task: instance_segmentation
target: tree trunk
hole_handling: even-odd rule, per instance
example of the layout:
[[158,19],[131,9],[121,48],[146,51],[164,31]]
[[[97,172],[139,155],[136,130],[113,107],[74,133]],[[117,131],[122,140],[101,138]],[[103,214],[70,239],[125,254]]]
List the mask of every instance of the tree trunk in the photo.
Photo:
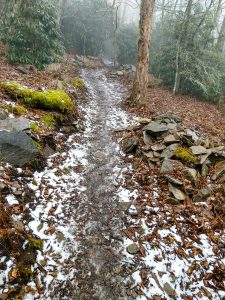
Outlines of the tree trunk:
[[179,37],[177,43],[176,62],[176,69],[174,82],[173,93],[176,94],[179,92],[180,88],[181,75],[182,67],[182,62],[180,58],[182,49],[186,49],[188,44],[189,38],[189,28],[191,13],[193,4],[193,0],[189,0],[185,11],[185,19],[182,26]]
[[220,31],[218,38],[216,47],[218,51],[222,53],[224,48],[225,42],[225,16],[224,16]]
[[138,44],[137,67],[136,73],[133,85],[132,93],[131,98],[132,104],[140,104],[142,105],[146,103],[147,90],[148,86],[149,76],[148,72],[149,64],[149,50],[151,41],[152,23],[153,16],[154,0],[142,0],[140,14],[140,25],[139,23],[140,31],[140,36]]

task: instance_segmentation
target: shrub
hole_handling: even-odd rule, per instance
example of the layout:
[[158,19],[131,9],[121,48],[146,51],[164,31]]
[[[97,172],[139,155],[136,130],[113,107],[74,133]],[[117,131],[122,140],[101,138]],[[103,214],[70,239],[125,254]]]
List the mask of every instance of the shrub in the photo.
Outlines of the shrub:
[[6,27],[4,40],[6,44],[7,56],[10,62],[13,63],[32,64],[39,68],[43,68],[44,66],[57,61],[59,56],[63,53],[63,47],[60,38],[60,31],[57,19],[56,9],[50,1],[40,0],[24,0],[15,5],[13,12],[8,17],[6,21]]

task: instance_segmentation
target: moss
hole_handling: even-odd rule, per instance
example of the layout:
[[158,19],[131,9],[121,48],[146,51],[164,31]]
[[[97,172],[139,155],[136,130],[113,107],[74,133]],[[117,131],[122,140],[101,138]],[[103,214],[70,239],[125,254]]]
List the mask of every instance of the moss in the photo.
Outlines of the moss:
[[28,88],[18,83],[14,82],[6,82],[0,84],[0,87],[7,91],[9,93],[16,97],[22,98],[23,103],[30,107],[43,109],[52,110],[63,112],[69,112],[73,110],[74,104],[71,98],[62,90],[56,90],[36,91]]
[[197,158],[193,154],[190,150],[187,149],[182,147],[178,147],[174,152],[175,153],[173,153],[176,158],[181,160],[181,161],[193,164],[197,164],[198,162]]
[[43,249],[43,241],[41,239],[33,238],[29,238],[28,240],[27,249],[30,249],[42,251]]
[[31,123],[30,125],[30,129],[34,132],[38,134],[42,131],[40,130],[39,126],[35,123]]
[[14,106],[13,109],[13,113],[15,113],[17,115],[21,116],[26,114],[26,108],[24,106],[18,105],[19,106]]
[[18,278],[20,282],[26,283],[30,282],[33,277],[34,274],[33,273],[31,269],[32,268],[26,267],[22,268],[22,267],[18,269]]
[[37,150],[37,151],[41,152],[43,150],[42,147],[39,142],[33,140],[33,143],[35,147]]
[[71,82],[72,82],[72,84],[76,89],[81,91],[85,89],[85,85],[83,80],[78,77],[74,77],[76,78],[73,78]]
[[47,114],[43,116],[40,120],[40,122],[41,122],[47,127],[52,128],[56,126],[56,121],[54,117],[54,116],[51,115],[51,114]]

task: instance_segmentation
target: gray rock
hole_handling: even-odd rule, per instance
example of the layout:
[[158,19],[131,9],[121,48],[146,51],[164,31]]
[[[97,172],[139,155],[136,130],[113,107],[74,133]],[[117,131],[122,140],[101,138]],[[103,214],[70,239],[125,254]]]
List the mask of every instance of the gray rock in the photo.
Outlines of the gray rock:
[[138,145],[138,141],[136,139],[132,138],[128,138],[124,140],[123,143],[122,147],[124,152],[128,154],[129,153],[135,152],[135,149],[136,151]]
[[191,150],[194,155],[200,155],[205,154],[207,153],[207,149],[205,147],[201,146],[194,146],[190,147]]
[[172,184],[170,183],[167,185],[169,186],[169,190],[173,195],[176,199],[182,201],[186,199],[186,196],[184,192]]
[[173,135],[171,134],[169,135],[164,138],[164,142],[167,144],[172,144],[179,143],[179,140]]
[[139,248],[136,244],[132,244],[127,247],[127,252],[132,255],[134,255],[138,253],[139,252]]
[[173,151],[167,148],[161,153],[161,158],[168,159],[169,159],[173,157]]
[[150,123],[143,128],[145,129],[147,133],[155,135],[159,135],[163,133],[168,131],[168,127],[165,125],[161,124],[158,122],[157,122],[154,121]]
[[146,151],[148,152],[143,152],[143,155],[147,157],[148,158],[153,158],[154,156],[153,157],[153,152],[151,151]]
[[169,173],[175,170],[183,167],[182,163],[178,161],[167,159],[166,158],[163,162],[163,163],[161,167],[160,173],[162,174]]
[[123,76],[124,75],[123,71],[117,71],[117,75],[119,76]]
[[208,173],[209,169],[206,163],[203,163],[201,171],[201,175],[204,177],[206,177]]
[[26,119],[22,117],[18,118],[9,118],[9,117],[3,120],[0,120],[0,131],[4,130],[7,131],[23,131],[29,129],[30,129],[30,122]]
[[151,147],[152,150],[157,152],[158,151],[162,151],[167,148],[165,147],[167,146],[160,144],[156,144],[152,146]]
[[180,123],[181,121],[182,120],[171,113],[169,112],[167,113],[165,113],[155,117],[154,120],[159,121],[166,120],[164,119],[169,119],[171,122],[171,120],[177,122],[175,123]]
[[169,283],[165,283],[163,287],[165,291],[165,292],[169,295],[167,296],[174,297],[176,296],[176,292],[175,291],[171,286]]
[[179,200],[178,200],[174,198],[170,197],[166,199],[166,203],[172,205],[177,205],[181,204]]
[[18,132],[14,131],[10,132],[4,131],[0,131],[0,154],[3,160],[11,164],[18,166],[22,166],[30,161],[35,159],[39,154],[33,142],[33,141],[26,133],[22,132]]
[[5,110],[1,109],[0,110],[0,120],[5,120],[8,116],[8,114]]
[[118,205],[120,210],[123,211],[127,211],[130,207],[132,204],[132,202],[119,202],[119,204]]
[[149,145],[153,143],[153,141],[150,135],[146,132],[143,133],[143,138],[145,145]]

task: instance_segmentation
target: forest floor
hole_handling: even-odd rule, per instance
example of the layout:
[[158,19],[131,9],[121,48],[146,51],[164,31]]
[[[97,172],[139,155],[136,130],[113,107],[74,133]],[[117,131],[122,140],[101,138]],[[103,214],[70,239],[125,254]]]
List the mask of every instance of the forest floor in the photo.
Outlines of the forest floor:
[[[169,111],[181,118],[188,128],[198,129],[204,137],[208,134],[221,143],[225,129],[223,108],[183,96],[174,96],[164,88],[149,89],[149,107],[144,109],[126,109],[123,103],[128,91],[127,86],[118,80],[110,78],[108,71],[102,68],[75,68],[70,57],[64,67],[57,71],[48,71],[22,75],[3,58],[1,62],[2,68],[0,80],[15,80],[36,88],[54,88],[59,85],[59,81],[68,80],[79,73],[87,88],[86,93],[80,95],[76,103],[86,131],[66,134],[61,131],[52,131],[57,145],[57,152],[49,157],[45,169],[34,173],[28,168],[16,168],[2,163],[1,183],[8,185],[7,191],[1,191],[3,205],[14,212],[10,217],[10,222],[18,227],[22,221],[23,231],[31,232],[45,243],[43,249],[39,249],[35,264],[32,267],[32,279],[27,284],[15,283],[15,258],[9,254],[0,257],[0,299],[49,299],[104,300],[195,299],[224,299],[224,263],[224,228],[219,221],[224,212],[221,207],[219,216],[213,217],[211,211],[206,209],[207,202],[192,204],[188,203],[172,206],[164,201],[164,187],[161,183],[159,168],[149,169],[141,157],[132,153],[125,155],[120,145],[130,136],[141,139],[143,133],[138,121],[139,117],[151,117],[156,114]],[[42,112],[35,110],[28,110],[26,116],[29,120],[38,121]],[[1,98],[3,104],[12,102],[2,91]],[[137,125],[141,131],[125,130]],[[25,195],[29,197],[28,201],[24,202]],[[15,298],[15,291],[20,295]],[[213,224],[216,219],[218,224]]]

